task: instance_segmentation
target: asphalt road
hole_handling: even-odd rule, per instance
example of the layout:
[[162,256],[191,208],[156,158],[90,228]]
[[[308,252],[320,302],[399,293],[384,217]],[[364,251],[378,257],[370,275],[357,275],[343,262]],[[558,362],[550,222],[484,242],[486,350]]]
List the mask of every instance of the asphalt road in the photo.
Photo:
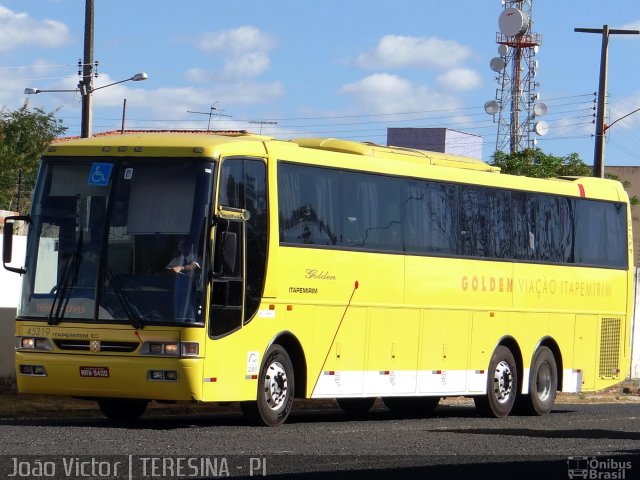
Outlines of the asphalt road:
[[640,404],[559,404],[549,415],[542,417],[514,416],[502,419],[478,418],[472,405],[440,405],[429,418],[403,418],[379,407],[360,419],[349,418],[336,408],[310,409],[293,412],[288,423],[278,428],[248,426],[240,414],[233,411],[198,415],[147,415],[134,425],[114,424],[103,418],[79,418],[0,419],[0,478],[201,478],[265,476],[269,478],[351,479],[470,479],[569,478],[569,472],[576,478],[640,478]]

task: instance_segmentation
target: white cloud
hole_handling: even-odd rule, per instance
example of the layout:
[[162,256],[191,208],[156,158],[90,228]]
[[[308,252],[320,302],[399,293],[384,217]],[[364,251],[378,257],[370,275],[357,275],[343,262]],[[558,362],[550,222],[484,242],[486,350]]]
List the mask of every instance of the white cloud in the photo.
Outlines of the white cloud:
[[59,47],[68,43],[70,39],[69,28],[63,23],[53,20],[46,19],[42,20],[35,19],[25,13],[16,13],[0,4],[0,51],[8,51],[18,47],[28,45],[41,47],[54,48]]
[[[224,66],[216,72],[219,79],[244,79],[259,76],[271,67],[271,61],[267,53],[275,47],[275,41],[272,36],[254,27],[247,26],[218,32],[210,32],[200,35],[197,40],[197,46],[205,53],[216,55],[224,59]],[[188,78],[201,83],[211,80],[214,75],[200,68],[195,68],[186,73]]]
[[270,68],[271,63],[268,56],[261,52],[251,52],[232,59],[227,59],[224,66],[223,75],[227,77],[237,78],[258,76]]
[[340,93],[346,95],[350,95],[358,101],[367,112],[374,113],[381,113],[388,114],[411,111],[416,111],[417,109],[434,110],[446,108],[460,108],[460,102],[452,96],[445,95],[432,89],[425,85],[419,85],[395,75],[385,74],[375,74],[353,83],[345,85],[341,88]]
[[198,83],[207,83],[211,81],[213,76],[210,72],[200,68],[193,68],[188,70],[185,74],[185,78],[193,82]]
[[[224,109],[224,114],[234,115],[234,106],[249,105],[272,102],[284,95],[284,87],[278,82],[260,84],[254,83],[232,84],[221,83],[209,88],[200,87],[172,87],[147,90],[130,90],[126,92],[127,104],[127,128],[140,129],[206,129],[209,120],[207,116],[193,114],[188,111],[208,112],[212,102],[220,102],[215,105]],[[247,129],[247,121],[240,121],[231,117],[213,116],[211,120],[211,129]],[[95,103],[97,116],[100,108],[117,100],[122,106],[122,97],[110,99],[104,98]],[[137,117],[146,121],[136,121]]]
[[482,80],[480,75],[476,71],[466,68],[456,68],[448,71],[438,77],[438,82],[441,86],[450,90],[466,91],[474,89],[481,84]]
[[454,41],[440,39],[433,37],[416,37],[388,35],[381,39],[377,47],[373,51],[360,55],[356,61],[356,65],[365,68],[372,68],[379,69],[384,68],[417,67],[437,69],[443,69],[452,68],[460,64],[472,54],[470,49]]
[[[252,105],[272,102],[283,96],[285,91],[283,86],[278,82],[271,83],[239,83],[230,84],[220,83],[210,88],[196,87],[184,87],[149,89],[135,89],[131,86],[127,92],[110,92],[108,97],[98,99],[98,92],[94,97],[96,107],[122,105],[122,98],[127,98],[127,108],[139,111],[137,117],[163,119],[188,120],[194,118],[192,114],[187,113],[188,110],[197,111],[208,111],[208,106],[212,102],[219,101],[226,114],[233,114],[233,105]],[[183,126],[181,121],[178,128],[190,128]],[[107,92],[108,88],[100,92]]]
[[27,86],[21,76],[17,76],[13,74],[4,74],[7,72],[0,72],[0,108],[16,109],[26,101],[26,96],[22,95],[25,88]]
[[265,52],[271,50],[275,45],[275,41],[272,36],[252,26],[243,26],[238,28],[216,32],[208,32],[199,36],[197,40],[197,44],[200,49],[207,53],[212,53],[235,54],[254,51]]

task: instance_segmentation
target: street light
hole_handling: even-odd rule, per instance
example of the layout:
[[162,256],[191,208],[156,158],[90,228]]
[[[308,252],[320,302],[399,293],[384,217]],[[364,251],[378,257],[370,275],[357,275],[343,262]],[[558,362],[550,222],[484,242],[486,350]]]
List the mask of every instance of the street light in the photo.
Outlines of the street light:
[[640,107],[614,121],[610,124],[609,125],[605,124],[603,128],[603,132],[605,132],[615,124],[631,115],[640,111]]
[[54,90],[42,90],[37,88],[33,88],[27,87],[29,88],[25,88],[24,93],[28,95],[37,94],[44,92],[79,92],[79,90],[78,89],[70,90],[65,90],[67,89],[62,90],[58,89]]
[[149,78],[148,77],[147,73],[141,72],[143,73],[138,73],[131,77],[126,79],[109,84],[98,87],[92,88],[92,92],[93,91],[101,89],[129,81],[134,81],[134,82],[147,80]]
[[[89,88],[81,81],[76,89],[41,89],[30,87],[24,89],[24,94],[29,95],[42,93],[61,92],[71,92],[80,93],[84,99],[89,97],[94,91],[98,90],[129,81],[143,81],[148,79],[147,73],[142,72],[136,74],[129,78],[94,88],[89,85]],[[83,108],[82,125],[81,129],[85,137],[90,136],[91,112],[89,112],[86,116]]]

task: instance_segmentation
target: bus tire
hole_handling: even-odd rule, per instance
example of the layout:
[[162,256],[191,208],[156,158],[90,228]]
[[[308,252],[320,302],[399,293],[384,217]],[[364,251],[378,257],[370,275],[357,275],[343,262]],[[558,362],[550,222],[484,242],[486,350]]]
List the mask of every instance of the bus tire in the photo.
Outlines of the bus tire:
[[545,415],[550,411],[554,404],[557,392],[558,380],[557,366],[554,355],[549,348],[542,346],[535,353],[531,365],[529,380],[529,394],[522,396],[519,400],[519,409],[523,414],[534,415]]
[[353,415],[364,414],[371,409],[375,402],[375,398],[338,398],[336,400],[338,405],[345,413]]
[[413,396],[411,397],[384,397],[382,400],[386,407],[396,413],[411,416],[423,416],[432,412],[437,406],[440,400],[440,396],[419,397],[421,396]]
[[498,418],[508,416],[514,405],[517,394],[517,369],[514,357],[510,350],[504,346],[498,346],[494,352],[489,363],[487,383],[487,395],[474,397],[474,401],[477,411],[481,416]]
[[98,404],[99,408],[104,415],[111,420],[126,422],[132,422],[138,420],[145,412],[148,404],[148,400],[130,399],[122,399],[104,398],[98,400]]
[[[257,400],[255,406],[260,422],[267,426],[280,426],[285,422],[292,408],[295,389],[293,367],[289,356],[284,348],[277,343],[270,347],[265,356],[258,380]],[[244,410],[252,411],[252,404],[244,405]]]

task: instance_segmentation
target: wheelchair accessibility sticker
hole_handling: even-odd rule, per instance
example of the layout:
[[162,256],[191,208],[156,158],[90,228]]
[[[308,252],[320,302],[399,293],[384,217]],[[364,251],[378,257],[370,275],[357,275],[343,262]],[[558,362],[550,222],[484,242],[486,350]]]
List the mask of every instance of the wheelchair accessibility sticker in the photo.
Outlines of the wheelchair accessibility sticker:
[[88,184],[92,186],[108,186],[113,166],[113,164],[107,163],[93,163],[89,173]]

